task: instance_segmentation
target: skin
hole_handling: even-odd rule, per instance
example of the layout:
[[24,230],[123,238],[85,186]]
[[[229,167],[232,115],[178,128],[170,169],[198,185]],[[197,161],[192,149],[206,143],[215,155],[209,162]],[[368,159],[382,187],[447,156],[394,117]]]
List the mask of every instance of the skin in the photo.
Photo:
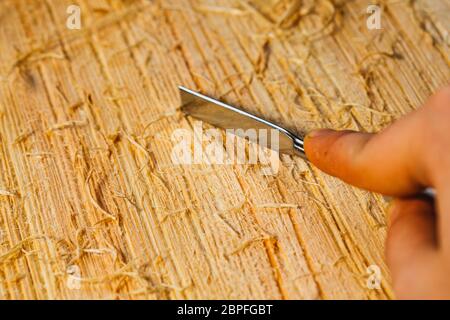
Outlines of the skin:
[[[388,233],[386,243],[386,259],[392,275],[394,289],[398,299],[450,299],[450,86],[442,89],[428,100],[424,106],[397,121],[378,134],[359,133],[350,131],[317,130],[305,137],[305,149],[309,160],[323,171],[357,187],[395,197],[388,209]],[[435,200],[421,194],[426,187],[434,188],[438,196]]]

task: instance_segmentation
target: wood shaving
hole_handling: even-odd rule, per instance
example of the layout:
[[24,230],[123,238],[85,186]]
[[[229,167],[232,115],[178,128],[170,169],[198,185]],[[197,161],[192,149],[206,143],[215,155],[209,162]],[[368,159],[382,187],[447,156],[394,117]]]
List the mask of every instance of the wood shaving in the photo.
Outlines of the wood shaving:
[[206,13],[223,14],[227,15],[240,16],[247,15],[250,13],[249,12],[236,8],[228,7],[214,6],[210,6],[202,5],[204,6],[199,6],[195,7],[195,10],[199,12]]
[[32,129],[30,129],[20,134],[14,139],[13,144],[18,144],[24,141],[34,133],[34,130]]
[[46,239],[47,237],[43,235],[36,235],[34,236],[30,236],[22,240],[16,244],[10,249],[7,252],[0,255],[0,264],[2,264],[11,260],[15,258],[23,252],[24,246],[25,246],[31,242],[38,240]]
[[262,237],[258,237],[248,240],[245,241],[240,245],[225,255],[227,256],[231,256],[236,254],[244,250],[255,243],[267,241],[276,241],[276,238],[274,237],[269,237],[266,236]]
[[51,126],[47,131],[47,133],[51,133],[55,131],[64,130],[69,128],[82,127],[88,125],[88,121],[86,120],[80,120],[82,121],[76,120],[70,120],[72,121],[68,121],[56,124]]
[[0,196],[11,197],[17,197],[19,195],[17,191],[12,190],[8,190],[0,189]]
[[[104,209],[100,205],[92,194],[90,190],[90,186],[89,186],[91,178],[92,178],[93,170],[90,170],[88,174],[85,183],[85,188],[87,192],[88,198],[91,204],[99,211],[104,215],[106,220],[110,220],[117,221],[117,217],[113,214],[110,213]],[[101,220],[102,223],[105,220]]]

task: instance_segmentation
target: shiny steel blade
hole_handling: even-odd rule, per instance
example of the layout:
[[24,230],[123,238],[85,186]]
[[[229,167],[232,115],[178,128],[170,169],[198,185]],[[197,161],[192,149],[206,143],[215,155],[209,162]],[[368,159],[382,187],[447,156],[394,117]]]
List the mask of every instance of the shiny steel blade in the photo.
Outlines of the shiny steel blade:
[[276,150],[283,154],[296,155],[306,158],[303,145],[303,139],[297,136],[288,130],[266,120],[229,105],[225,103],[186,88],[179,85],[180,94],[182,101],[182,111],[186,114],[198,119],[206,122],[223,129],[241,129],[245,131],[249,129],[256,129],[254,130],[266,129],[268,133],[268,141],[264,144],[271,149],[270,133],[273,129],[278,131],[279,135],[279,148]]

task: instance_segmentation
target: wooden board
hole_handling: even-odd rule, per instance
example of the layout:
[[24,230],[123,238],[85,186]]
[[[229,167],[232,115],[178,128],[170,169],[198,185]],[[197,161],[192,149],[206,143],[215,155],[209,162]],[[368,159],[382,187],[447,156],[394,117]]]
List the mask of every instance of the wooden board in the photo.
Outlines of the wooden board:
[[[421,105],[432,92],[449,82],[449,1],[376,1],[382,9],[382,30],[369,30],[366,25],[368,1],[318,1],[134,0],[2,0],[0,6],[0,299],[100,298],[105,299],[334,299],[388,299],[393,297],[388,270],[383,260],[383,244],[386,233],[383,197],[350,187],[324,174],[299,158],[283,157],[278,175],[264,176],[259,165],[174,165],[170,155],[176,142],[170,138],[175,129],[192,129],[196,122],[180,115],[177,85],[183,85],[245,107],[300,132],[322,127],[376,131]],[[75,3],[81,7],[82,30],[68,30],[66,7]],[[380,290],[367,288],[368,266],[379,266],[382,278]]]

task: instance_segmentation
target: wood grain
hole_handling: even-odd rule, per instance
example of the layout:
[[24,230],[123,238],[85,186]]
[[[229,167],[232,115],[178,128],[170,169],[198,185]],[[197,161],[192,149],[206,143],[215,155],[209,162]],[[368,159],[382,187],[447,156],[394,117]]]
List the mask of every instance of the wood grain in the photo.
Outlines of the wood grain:
[[[283,157],[278,175],[262,176],[259,165],[174,165],[171,160],[173,130],[183,128],[191,130],[195,121],[180,114],[177,85],[184,85],[245,107],[300,132],[322,127],[377,131],[404,114],[418,108],[432,92],[449,82],[449,1],[376,1],[382,8],[382,30],[368,30],[366,25],[368,1],[292,1],[170,0],[166,1],[72,0],[2,0],[0,6],[0,299],[64,299],[68,298],[131,299],[393,299],[389,275],[383,259],[383,244],[386,233],[383,197],[350,187],[324,174],[299,158]],[[82,11],[82,30],[66,29],[67,6],[78,3]],[[378,265],[384,279],[378,291],[367,288],[367,266]]]

